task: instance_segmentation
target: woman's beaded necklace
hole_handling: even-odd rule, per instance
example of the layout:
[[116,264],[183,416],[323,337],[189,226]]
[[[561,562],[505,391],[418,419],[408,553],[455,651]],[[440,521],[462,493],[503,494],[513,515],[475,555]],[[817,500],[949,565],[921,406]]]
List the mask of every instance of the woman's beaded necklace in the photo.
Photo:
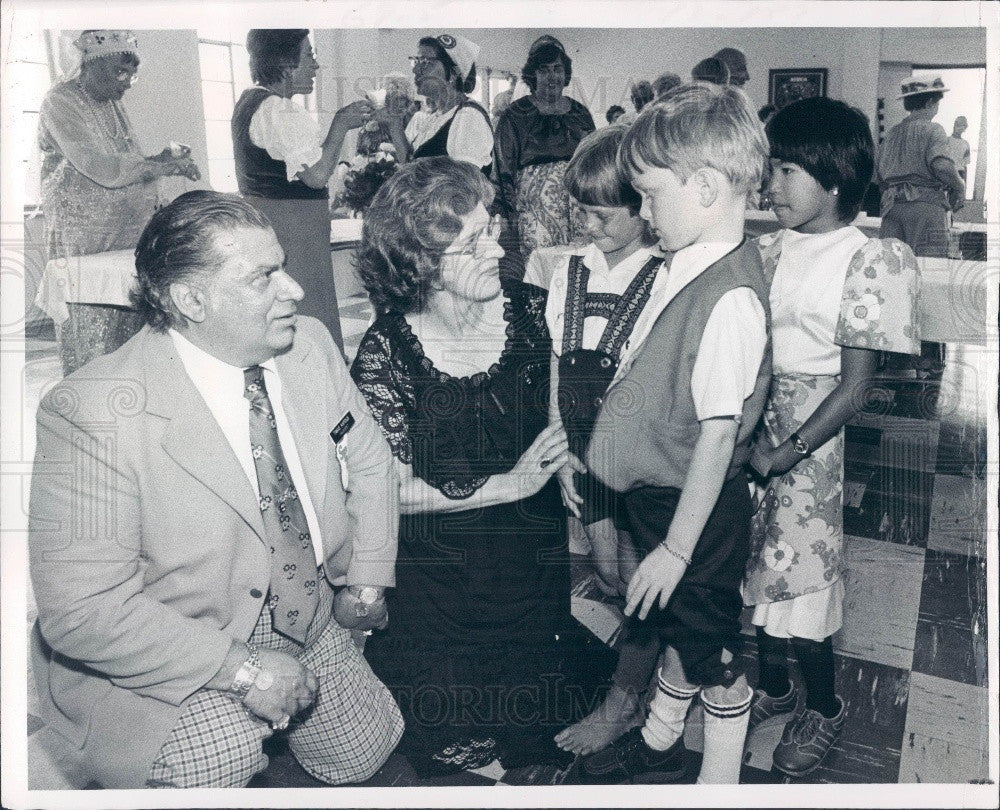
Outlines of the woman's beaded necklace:
[[128,151],[133,141],[131,134],[117,102],[112,100],[101,102],[94,99],[83,86],[81,82],[77,79],[76,84],[81,94],[94,113],[94,117],[97,121],[104,135],[108,138],[118,151]]

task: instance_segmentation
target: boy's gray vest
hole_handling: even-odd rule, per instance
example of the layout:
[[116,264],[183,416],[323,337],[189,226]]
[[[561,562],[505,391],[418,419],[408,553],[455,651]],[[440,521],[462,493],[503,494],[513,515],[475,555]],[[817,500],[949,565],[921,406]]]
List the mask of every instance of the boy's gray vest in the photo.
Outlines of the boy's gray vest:
[[[606,391],[585,459],[589,470],[613,490],[623,492],[643,486],[663,486],[683,488],[700,427],[691,390],[692,373],[706,324],[717,302],[726,292],[743,286],[752,288],[767,314],[769,332],[769,297],[756,244],[746,241],[713,264],[684,287],[664,308],[624,375]],[[735,450],[726,475],[727,480],[738,473],[749,457],[751,436],[763,412],[771,377],[771,349],[769,337],[753,393],[744,402]]]

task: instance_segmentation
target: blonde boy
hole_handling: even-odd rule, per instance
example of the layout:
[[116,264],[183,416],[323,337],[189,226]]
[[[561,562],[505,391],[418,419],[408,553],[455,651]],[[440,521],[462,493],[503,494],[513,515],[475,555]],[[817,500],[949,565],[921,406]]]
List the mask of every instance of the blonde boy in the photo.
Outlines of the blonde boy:
[[749,551],[750,497],[741,469],[750,454],[750,434],[761,416],[770,377],[766,290],[758,250],[743,239],[747,195],[758,187],[768,152],[764,132],[745,95],[735,88],[697,83],[679,86],[658,104],[642,113],[623,141],[618,156],[643,200],[640,215],[650,223],[664,249],[671,253],[668,284],[655,305],[661,309],[644,334],[633,333],[634,351],[607,391],[585,462],[590,472],[621,495],[633,537],[645,557],[628,585],[626,611],[635,627],[655,627],[665,648],[658,689],[643,727],[632,729],[606,749],[584,759],[574,773],[579,782],[676,782],[684,773],[682,731],[691,700],[700,693],[705,710],[704,756],[699,783],[738,783],[751,694],[740,661],[740,583]]

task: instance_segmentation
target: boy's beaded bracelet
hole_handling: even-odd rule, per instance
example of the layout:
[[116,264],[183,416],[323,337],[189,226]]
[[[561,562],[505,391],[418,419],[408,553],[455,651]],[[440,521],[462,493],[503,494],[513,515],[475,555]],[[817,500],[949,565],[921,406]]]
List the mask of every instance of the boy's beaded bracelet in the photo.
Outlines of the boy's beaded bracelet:
[[672,549],[668,546],[666,540],[663,540],[660,544],[667,552],[676,558],[680,560],[690,567],[692,561],[691,559]]

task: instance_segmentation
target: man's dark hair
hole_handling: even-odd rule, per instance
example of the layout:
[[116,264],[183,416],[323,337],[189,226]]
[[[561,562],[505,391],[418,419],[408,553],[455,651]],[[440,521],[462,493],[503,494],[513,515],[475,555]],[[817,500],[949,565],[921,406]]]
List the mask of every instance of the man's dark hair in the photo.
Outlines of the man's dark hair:
[[908,112],[924,109],[932,104],[940,101],[943,97],[943,93],[939,92],[928,92],[907,96],[902,99],[904,108]]
[[171,284],[211,273],[221,261],[215,247],[215,236],[225,229],[248,228],[270,229],[271,225],[265,215],[238,196],[207,190],[195,190],[182,195],[155,213],[141,234],[134,254],[139,288],[131,293],[132,304],[149,326],[159,331],[181,326],[183,318],[174,305],[170,293]]
[[630,97],[637,112],[641,111],[645,105],[652,101],[655,96],[652,84],[648,81],[644,80],[640,80],[632,85],[630,92]]

